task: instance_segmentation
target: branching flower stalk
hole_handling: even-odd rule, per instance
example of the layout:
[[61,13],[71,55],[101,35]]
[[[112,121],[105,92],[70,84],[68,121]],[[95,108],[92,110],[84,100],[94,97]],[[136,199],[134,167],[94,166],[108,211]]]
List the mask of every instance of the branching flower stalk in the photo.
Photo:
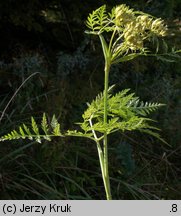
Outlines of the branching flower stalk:
[[[34,140],[40,143],[44,140],[51,141],[53,137],[59,137],[70,136],[87,138],[96,143],[99,159],[102,177],[106,194],[107,200],[112,200],[109,176],[108,161],[108,137],[109,135],[118,131],[122,132],[135,130],[146,133],[155,137],[164,142],[165,142],[158,133],[159,129],[151,124],[152,120],[147,117],[151,112],[155,111],[164,104],[157,103],[143,102],[133,93],[129,93],[130,89],[126,89],[113,95],[112,90],[114,86],[109,87],[109,80],[110,70],[112,65],[131,60],[139,56],[159,56],[160,59],[171,61],[173,58],[177,58],[180,51],[171,50],[173,51],[170,53],[158,54],[151,54],[145,45],[145,41],[151,41],[166,35],[167,31],[167,28],[162,19],[156,19],[150,15],[139,11],[135,11],[124,5],[115,6],[110,13],[107,13],[105,4],[91,13],[87,18],[86,25],[89,29],[86,33],[98,36],[101,43],[105,61],[104,76],[104,91],[97,96],[88,106],[82,116],[83,121],[78,124],[80,130],[69,130],[62,132],[61,126],[54,114],[50,120],[44,112],[40,127],[32,116],[30,126],[23,124],[16,130],[14,130],[0,138],[0,141],[20,139],[25,139]],[[167,58],[171,56],[172,59]]]

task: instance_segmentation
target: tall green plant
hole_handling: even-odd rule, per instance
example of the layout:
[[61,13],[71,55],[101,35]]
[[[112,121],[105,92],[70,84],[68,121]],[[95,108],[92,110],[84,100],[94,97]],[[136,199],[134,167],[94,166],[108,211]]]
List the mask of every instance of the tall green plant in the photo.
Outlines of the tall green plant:
[[[93,34],[99,36],[100,39],[105,60],[105,66],[104,73],[105,71],[104,94],[104,125],[108,125],[108,110],[110,105],[108,103],[108,88],[109,76],[111,65],[126,61],[132,60],[133,59],[140,55],[144,55],[148,53],[148,50],[144,46],[144,40],[154,38],[158,36],[166,36],[166,27],[161,19],[155,19],[151,16],[143,13],[139,11],[134,11],[125,5],[123,4],[112,9],[111,13],[106,13],[106,6],[104,5],[91,13],[88,17],[86,24],[90,31],[87,31],[88,34]],[[102,171],[103,178],[106,191],[107,199],[111,199],[111,195],[109,178],[108,165],[108,160],[107,131],[104,131],[103,140],[103,150],[104,148],[103,156]],[[103,35],[105,32],[110,33],[110,36],[106,43],[106,41]],[[119,109],[121,107],[116,107]]]
[[115,95],[111,92],[114,86],[109,87],[109,80],[110,70],[112,65],[131,60],[142,55],[150,55],[148,48],[146,48],[144,42],[147,40],[151,41],[166,35],[167,28],[161,19],[156,19],[152,16],[139,11],[134,11],[125,5],[121,5],[113,8],[110,13],[106,13],[106,6],[104,5],[89,14],[86,24],[89,29],[86,33],[95,35],[99,37],[101,43],[105,61],[104,76],[104,91],[97,96],[90,104],[88,103],[88,107],[82,115],[83,121],[78,124],[81,130],[70,130],[63,132],[61,130],[60,125],[55,116],[49,121],[44,113],[40,127],[32,116],[30,128],[24,124],[20,126],[18,130],[14,130],[8,134],[1,137],[0,141],[16,139],[23,139],[27,138],[31,140],[34,139],[38,142],[40,142],[44,139],[51,141],[52,137],[75,136],[88,138],[92,140],[96,143],[100,164],[101,171],[107,199],[110,200],[112,199],[111,193],[108,164],[108,135],[109,135],[117,131],[123,132],[136,130],[150,134],[163,141],[164,141],[157,132],[159,129],[151,125],[152,120],[146,116],[164,104],[143,102],[133,93],[129,93],[129,89],[125,89]]

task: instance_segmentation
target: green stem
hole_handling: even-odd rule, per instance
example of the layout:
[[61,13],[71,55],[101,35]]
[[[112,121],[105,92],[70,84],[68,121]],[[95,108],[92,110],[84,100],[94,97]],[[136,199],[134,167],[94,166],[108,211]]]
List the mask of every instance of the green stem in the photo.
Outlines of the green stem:
[[[106,187],[106,194],[107,200],[111,200],[112,199],[110,185],[109,175],[108,162],[108,147],[107,132],[104,132],[103,144],[104,154],[104,171]],[[105,74],[104,91],[104,121],[105,127],[107,124],[108,106],[108,89],[109,73],[111,64],[110,63],[108,59],[105,59]]]
[[[111,54],[107,44],[103,36],[103,35],[100,34],[99,36],[101,43],[105,60],[105,66],[104,73],[105,71],[104,88],[104,123],[105,127],[107,127],[107,123],[108,107],[108,89],[109,77],[109,73],[111,65]],[[105,188],[107,200],[111,200],[112,198],[111,193],[109,176],[108,163],[108,150],[107,135],[107,131],[105,130],[103,137],[103,158],[104,162],[103,164],[104,172],[103,180],[105,183]],[[112,39],[113,41],[113,38]]]
[[110,40],[109,47],[109,52],[111,52],[111,50],[113,42],[114,37],[116,32],[116,28],[115,28]]
[[103,181],[106,194],[106,197],[109,193],[109,186],[108,188],[105,174],[104,161],[104,157],[102,149],[99,142],[97,140],[96,145],[97,143],[97,147],[99,158],[99,159],[101,170]]
[[93,127],[92,120],[92,116],[89,120],[89,123],[92,129],[92,132],[94,136],[96,144],[97,144],[97,147],[99,159],[101,170],[103,181],[106,193],[107,194],[109,194],[109,188],[107,187],[107,183],[105,175],[104,161],[104,157],[102,149],[100,144],[98,140],[98,138],[96,134],[96,133],[92,127]]

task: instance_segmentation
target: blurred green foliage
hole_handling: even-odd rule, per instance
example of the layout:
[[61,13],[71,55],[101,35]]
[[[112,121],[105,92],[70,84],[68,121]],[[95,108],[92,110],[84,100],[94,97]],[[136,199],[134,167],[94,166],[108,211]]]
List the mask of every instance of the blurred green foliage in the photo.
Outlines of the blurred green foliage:
[[[62,124],[63,129],[77,127],[70,122],[80,122],[81,114],[86,106],[86,102],[91,101],[103,88],[103,57],[96,39],[91,39],[84,34],[85,26],[85,20],[89,12],[105,3],[110,7],[117,4],[124,3],[138,9],[166,19],[173,34],[167,37],[168,46],[181,49],[180,37],[181,33],[181,7],[180,0],[167,0],[163,1],[155,0],[128,0],[120,1],[116,0],[102,1],[89,0],[85,1],[79,0],[35,0],[30,1],[14,0],[0,1],[0,28],[1,32],[0,47],[0,86],[1,94],[0,111],[2,112],[13,94],[26,78],[35,72],[40,72],[36,77],[32,77],[23,87],[16,96],[6,111],[1,122],[1,135],[27,120],[32,114],[38,121],[43,112],[47,112],[51,117],[54,112]],[[159,121],[159,126],[162,130],[162,135],[170,146],[162,144],[149,136],[137,134],[118,134],[110,137],[110,172],[113,195],[116,199],[181,199],[181,186],[180,182],[181,170],[180,166],[181,142],[181,61],[171,63],[161,62],[154,58],[145,58],[141,57],[129,63],[120,64],[112,69],[110,84],[116,83],[116,91],[126,88],[131,88],[143,100],[156,101],[167,105],[151,118]],[[65,138],[59,140],[55,139],[51,145],[45,142],[43,144],[27,143],[23,141],[0,143],[0,199],[90,199],[94,198],[103,199],[104,195],[100,173],[97,155],[95,146],[89,141],[82,139]]]

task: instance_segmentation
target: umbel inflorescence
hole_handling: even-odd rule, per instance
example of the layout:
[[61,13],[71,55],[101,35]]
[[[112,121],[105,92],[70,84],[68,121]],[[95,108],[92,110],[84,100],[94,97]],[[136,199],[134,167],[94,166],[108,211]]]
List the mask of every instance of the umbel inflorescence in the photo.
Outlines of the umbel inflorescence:
[[113,8],[109,14],[106,10],[106,6],[104,5],[99,8],[89,15],[88,19],[86,23],[87,27],[91,30],[87,33],[100,35],[104,32],[113,32],[110,43],[111,53],[113,57],[112,62],[119,56],[124,55],[128,53],[128,51],[134,52],[138,52],[138,51],[143,53],[147,51],[147,49],[144,45],[144,41],[153,39],[156,37],[161,37],[166,36],[167,32],[167,27],[164,23],[164,21],[160,18],[157,19],[150,15],[139,11],[135,11],[124,4],[122,4]]
[[117,29],[122,35],[124,42],[125,49],[130,48],[128,49],[135,50],[139,50],[143,49],[144,45],[144,43],[143,45],[144,40],[149,39],[156,36],[165,36],[167,31],[167,28],[163,20],[159,19],[154,19],[151,15],[135,12],[131,9],[125,5],[119,5],[121,6],[117,6],[114,10],[115,16],[115,21],[113,20],[115,24]]

